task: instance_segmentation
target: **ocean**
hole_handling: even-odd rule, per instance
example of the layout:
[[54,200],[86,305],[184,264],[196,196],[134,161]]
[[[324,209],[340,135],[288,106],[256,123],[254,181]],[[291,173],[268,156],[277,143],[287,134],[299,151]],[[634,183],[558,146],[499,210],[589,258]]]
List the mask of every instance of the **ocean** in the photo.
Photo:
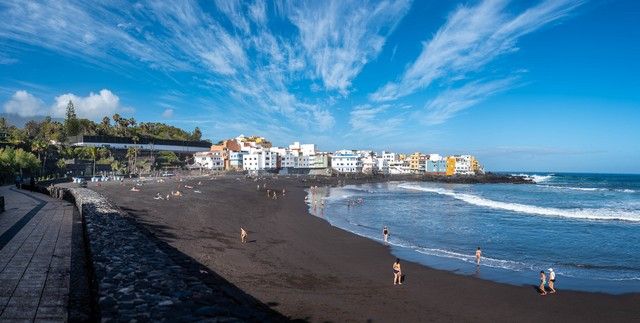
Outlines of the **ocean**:
[[[332,225],[382,243],[382,228],[388,225],[390,232],[390,246],[393,254],[399,258],[464,275],[471,275],[484,279],[518,285],[536,285],[540,271],[553,268],[557,275],[556,288],[618,294],[640,291],[640,175],[547,173],[519,173],[534,180],[536,184],[449,184],[425,182],[391,182],[309,190],[309,207],[312,214],[323,218]],[[477,247],[481,247],[483,254],[481,265],[476,268],[474,255]]]

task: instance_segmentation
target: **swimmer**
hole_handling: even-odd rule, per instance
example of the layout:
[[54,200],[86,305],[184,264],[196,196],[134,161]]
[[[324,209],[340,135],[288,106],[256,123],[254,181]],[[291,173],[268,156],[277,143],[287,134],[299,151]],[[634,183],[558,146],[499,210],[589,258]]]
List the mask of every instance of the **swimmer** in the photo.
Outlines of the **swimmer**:
[[477,266],[479,266],[482,253],[481,249],[482,248],[478,247],[475,254],[476,262]]

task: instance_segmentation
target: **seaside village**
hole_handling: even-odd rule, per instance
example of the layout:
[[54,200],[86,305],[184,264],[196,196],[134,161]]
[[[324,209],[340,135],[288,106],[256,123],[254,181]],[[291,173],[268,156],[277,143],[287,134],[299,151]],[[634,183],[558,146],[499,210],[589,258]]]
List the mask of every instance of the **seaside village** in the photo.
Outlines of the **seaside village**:
[[330,175],[335,173],[348,174],[423,174],[449,176],[456,175],[475,175],[484,173],[484,169],[477,159],[471,155],[460,155],[442,156],[436,153],[426,154],[418,152],[407,154],[383,151],[379,153],[369,150],[350,150],[346,149],[333,152],[323,152],[318,150],[315,144],[302,144],[295,142],[287,147],[274,147],[270,141],[262,137],[241,135],[235,138],[222,141],[218,144],[212,145],[209,151],[195,152],[194,157],[194,163],[188,167],[220,171],[246,171],[250,173],[268,173],[322,175]]

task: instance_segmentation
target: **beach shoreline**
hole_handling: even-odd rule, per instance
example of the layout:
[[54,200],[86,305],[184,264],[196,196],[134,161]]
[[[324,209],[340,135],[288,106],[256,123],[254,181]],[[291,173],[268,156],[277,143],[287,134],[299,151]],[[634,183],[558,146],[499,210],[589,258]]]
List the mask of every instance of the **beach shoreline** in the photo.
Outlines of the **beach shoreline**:
[[[394,258],[389,248],[379,243],[332,226],[326,221],[310,214],[304,200],[307,188],[314,185],[336,185],[338,180],[350,185],[371,180],[335,178],[267,178],[257,181],[240,176],[221,176],[178,179],[169,177],[162,184],[149,179],[140,186],[140,192],[129,192],[132,183],[90,183],[90,187],[106,195],[159,238],[200,262],[272,308],[291,318],[313,321],[448,321],[536,321],[543,320],[576,321],[594,320],[629,321],[640,319],[640,310],[636,309],[640,294],[611,295],[599,293],[564,291],[559,285],[559,294],[541,297],[535,290],[536,279],[532,277],[531,286],[516,286],[498,283],[435,269],[409,262],[403,262],[403,269],[408,278],[404,286],[393,286],[391,268]],[[180,186],[184,196],[166,201],[152,199],[156,193],[167,194]],[[240,226],[246,227],[249,233],[249,243],[241,244],[239,237]],[[265,189],[271,189],[281,193],[277,200],[267,198]],[[257,185],[266,183],[268,187],[258,190]],[[195,188],[184,189],[185,184]],[[283,188],[287,193],[281,197]]]

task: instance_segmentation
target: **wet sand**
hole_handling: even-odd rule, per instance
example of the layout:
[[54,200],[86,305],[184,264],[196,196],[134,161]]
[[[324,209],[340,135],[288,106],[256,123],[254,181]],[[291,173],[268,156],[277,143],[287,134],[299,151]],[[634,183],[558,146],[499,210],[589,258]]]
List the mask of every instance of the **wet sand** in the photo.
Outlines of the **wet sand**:
[[[305,190],[314,182],[283,178],[254,181],[243,177],[189,178],[180,183],[177,178],[166,179],[165,183],[145,182],[137,193],[129,191],[132,183],[104,183],[99,187],[93,182],[88,186],[106,195],[154,233],[159,238],[208,267],[249,294],[288,317],[316,322],[332,321],[337,322],[421,322],[428,321],[515,322],[551,321],[574,322],[597,321],[640,321],[640,294],[613,295],[562,290],[561,281],[557,286],[558,294],[539,296],[534,286],[538,278],[533,274],[530,286],[517,286],[501,284],[439,270],[408,262],[401,264],[408,280],[401,286],[394,286],[391,266],[395,258],[386,246],[331,226],[320,218],[310,215],[304,202]],[[166,201],[152,199],[159,191],[164,197],[179,186],[184,196]],[[267,198],[265,190],[256,190],[258,182],[280,192],[277,200]],[[240,226],[249,231],[248,243],[240,244]],[[287,194],[280,196],[284,187]],[[184,188],[185,183],[194,189]]]

